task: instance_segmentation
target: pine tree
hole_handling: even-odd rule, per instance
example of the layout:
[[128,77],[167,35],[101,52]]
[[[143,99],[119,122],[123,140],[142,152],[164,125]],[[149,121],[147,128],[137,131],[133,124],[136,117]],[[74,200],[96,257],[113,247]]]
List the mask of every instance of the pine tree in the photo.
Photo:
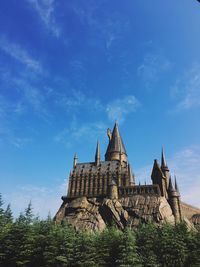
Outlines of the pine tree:
[[10,205],[9,203],[4,213],[4,223],[7,224],[12,223],[13,222],[13,218],[12,211]]
[[96,240],[97,244],[96,242],[97,259],[99,266],[106,266],[110,267],[118,265],[117,264],[117,260],[119,260],[119,249],[120,241],[122,236],[122,232],[114,227],[113,227],[105,229],[102,233],[99,234],[97,239]]
[[4,222],[4,211],[3,206],[4,202],[3,201],[1,193],[0,196],[0,231],[2,226],[3,226]]
[[141,261],[137,252],[136,239],[135,233],[133,230],[127,229],[126,229],[122,235],[121,242],[121,243],[119,246],[119,250],[120,250],[119,254],[119,258],[117,261],[117,266],[122,267],[129,267],[136,266],[138,267],[142,266]]
[[185,267],[200,267],[200,232],[200,228],[198,229],[197,227],[197,230],[192,230],[188,233],[187,244],[187,249],[188,253],[187,254],[187,258],[185,263]]
[[187,230],[184,224],[182,224],[175,226],[167,224],[162,227],[162,228],[158,229],[158,236],[156,249],[157,253],[157,257],[159,258],[160,263],[162,266],[171,267],[180,267],[184,266],[185,261],[187,257],[187,249],[186,242]]
[[85,232],[79,232],[81,233],[76,233],[75,241],[74,243],[74,247],[73,262],[71,266],[84,267],[89,267],[87,266],[93,267],[97,267],[96,256],[97,255],[94,244],[95,237],[94,234],[89,233]]
[[157,241],[156,239],[157,233],[157,227],[151,224],[145,225],[142,224],[139,228],[136,233],[136,244],[138,248],[138,252],[141,260],[144,267],[159,267],[160,265],[157,258],[156,254],[156,250],[155,246]]

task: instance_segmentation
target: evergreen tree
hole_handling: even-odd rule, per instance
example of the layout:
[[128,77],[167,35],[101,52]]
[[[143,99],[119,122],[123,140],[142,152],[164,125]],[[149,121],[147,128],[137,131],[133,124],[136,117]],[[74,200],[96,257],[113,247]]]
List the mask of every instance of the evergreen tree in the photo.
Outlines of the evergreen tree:
[[184,224],[180,224],[174,227],[174,226],[167,224],[162,227],[162,228],[158,229],[157,246],[156,245],[157,256],[162,266],[171,267],[180,267],[184,266],[185,261],[187,257],[187,247],[186,243],[187,233],[187,229],[185,225]]
[[99,266],[107,266],[109,267],[116,266],[119,259],[119,251],[120,253],[119,247],[120,241],[122,237],[123,233],[121,231],[114,227],[113,227],[105,229],[102,233],[99,234],[97,240],[96,238],[97,243],[96,243],[98,262]]
[[76,237],[74,241],[74,249],[73,262],[71,266],[82,267],[89,267],[87,266],[93,267],[97,267],[98,265],[96,261],[97,256],[97,252],[95,249],[95,235],[90,233],[84,232],[80,232],[82,233],[76,233]]
[[136,266],[138,267],[142,266],[141,261],[137,252],[136,239],[135,233],[133,230],[127,229],[126,229],[122,236],[121,241],[119,247],[119,258],[117,261],[117,266],[122,267],[129,267]]
[[49,242],[49,235],[51,234],[51,230],[53,226],[53,222],[50,220],[46,220],[42,221],[38,219],[35,219],[32,226],[34,233],[33,247],[32,266],[37,267],[37,266],[41,266],[44,267],[46,264],[47,258],[45,255],[46,251],[48,250]]
[[190,231],[188,234],[187,243],[187,248],[188,254],[187,258],[185,262],[185,267],[200,267],[200,227],[199,229]]
[[13,217],[12,212],[10,205],[9,203],[4,213],[4,222],[5,224],[9,224],[10,222],[10,225],[13,221]]
[[146,224],[148,225],[141,224],[139,228],[136,233],[136,244],[138,248],[138,252],[142,263],[144,267],[159,267],[160,265],[157,258],[156,253],[156,245],[157,239],[156,241],[157,231],[157,227],[152,224]]
[[2,226],[3,226],[4,222],[3,223],[4,217],[4,211],[3,206],[4,202],[3,201],[1,193],[0,196],[0,231]]

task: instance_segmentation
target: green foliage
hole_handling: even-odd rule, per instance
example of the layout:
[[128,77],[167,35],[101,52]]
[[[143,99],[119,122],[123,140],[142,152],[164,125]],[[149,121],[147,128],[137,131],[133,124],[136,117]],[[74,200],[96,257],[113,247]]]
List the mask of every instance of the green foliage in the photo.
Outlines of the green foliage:
[[138,247],[138,252],[141,258],[142,264],[142,266],[147,267],[156,267],[160,266],[159,262],[158,261],[156,253],[157,237],[157,229],[154,225],[150,224],[146,225],[141,224],[136,234],[137,238],[136,237],[137,242],[136,243]]
[[174,227],[174,226],[168,224],[161,227],[163,228],[158,229],[157,252],[157,256],[161,265],[161,266],[172,267],[179,267],[184,266],[185,261],[187,257],[187,246],[186,242],[187,238],[187,229],[185,225],[183,224],[178,225]]
[[10,204],[4,211],[1,195],[0,196],[0,267],[15,267],[19,266],[26,267],[125,267],[161,267],[200,267],[200,229],[191,231],[188,231],[185,224],[181,224],[174,226],[167,224],[161,227],[149,224],[140,226],[137,230],[132,230],[128,229],[121,231],[114,227],[108,228],[101,232],[96,233],[82,232],[77,232],[66,224],[57,225],[49,216],[45,221],[33,216],[31,204],[29,204],[26,210],[17,219],[13,220]]
[[117,261],[117,266],[122,267],[128,267],[135,266],[139,267],[142,266],[142,262],[137,251],[136,239],[136,235],[134,231],[129,229],[126,229],[122,236],[119,247],[119,258]]

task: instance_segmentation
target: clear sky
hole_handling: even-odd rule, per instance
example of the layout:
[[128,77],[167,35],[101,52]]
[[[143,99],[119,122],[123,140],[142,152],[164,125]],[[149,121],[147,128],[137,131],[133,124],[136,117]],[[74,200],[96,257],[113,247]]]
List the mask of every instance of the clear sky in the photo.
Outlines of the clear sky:
[[149,182],[153,160],[160,157],[161,147],[164,146],[169,167],[172,174],[176,173],[183,200],[200,207],[200,23],[200,4],[195,0],[170,0],[166,1],[154,0],[70,0],[8,0],[0,2],[0,190],[6,203],[10,202],[15,214],[24,209],[31,199],[35,212],[45,217],[49,210],[53,215],[61,203],[60,196],[66,193],[67,176],[72,167],[73,155],[77,153],[80,162],[93,161],[97,137],[101,144],[101,155],[103,160],[108,140],[106,133],[108,127],[113,128],[114,120],[118,121],[129,159],[136,176],[136,182]]

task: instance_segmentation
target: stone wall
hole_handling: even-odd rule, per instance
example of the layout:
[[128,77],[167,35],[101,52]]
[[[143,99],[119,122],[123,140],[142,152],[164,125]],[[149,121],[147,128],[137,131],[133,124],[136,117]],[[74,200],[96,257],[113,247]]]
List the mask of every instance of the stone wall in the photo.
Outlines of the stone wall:
[[190,205],[183,202],[181,202],[181,205],[182,215],[188,219],[189,220],[191,220],[193,215],[196,214],[200,214],[200,209]]

